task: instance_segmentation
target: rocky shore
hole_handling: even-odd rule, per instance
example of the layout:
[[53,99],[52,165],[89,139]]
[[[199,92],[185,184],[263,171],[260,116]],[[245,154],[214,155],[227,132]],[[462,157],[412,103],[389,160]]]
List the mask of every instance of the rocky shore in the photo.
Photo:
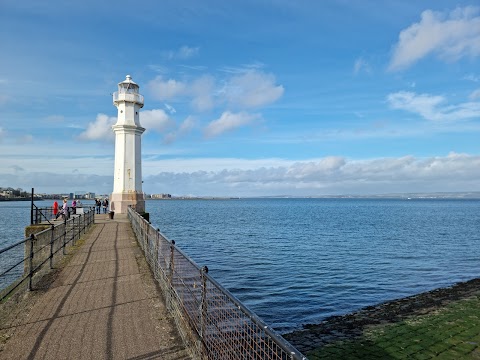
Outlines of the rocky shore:
[[449,287],[437,289],[431,291],[365,308],[347,315],[330,317],[318,324],[306,324],[303,329],[282,336],[304,354],[318,348],[338,341],[354,339],[363,335],[364,330],[371,326],[397,323],[413,316],[426,315],[434,312],[453,302],[471,297],[480,294],[480,279],[475,279],[459,283]]

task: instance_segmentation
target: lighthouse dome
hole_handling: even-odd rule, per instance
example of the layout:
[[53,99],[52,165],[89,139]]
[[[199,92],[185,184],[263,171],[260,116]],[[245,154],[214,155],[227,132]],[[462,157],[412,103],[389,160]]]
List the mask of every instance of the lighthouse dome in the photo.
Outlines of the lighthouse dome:
[[118,84],[118,91],[113,94],[113,102],[116,107],[120,102],[126,102],[139,104],[140,108],[143,107],[144,101],[143,96],[139,92],[139,86],[133,81],[131,76],[127,75],[125,80],[119,83]]
[[124,93],[138,93],[139,87],[132,79],[130,75],[126,75],[126,79],[118,84],[118,88],[119,92]]

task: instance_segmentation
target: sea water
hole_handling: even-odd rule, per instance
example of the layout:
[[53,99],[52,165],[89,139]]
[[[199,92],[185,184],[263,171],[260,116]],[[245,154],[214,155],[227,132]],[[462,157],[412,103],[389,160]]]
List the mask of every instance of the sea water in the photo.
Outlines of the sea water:
[[[207,265],[211,275],[272,327],[282,332],[294,330],[308,323],[316,323],[329,316],[345,314],[363,307],[445,286],[480,276],[480,201],[475,200],[285,199],[232,199],[228,200],[147,200],[146,205],[152,224],[182,249],[200,266]],[[21,239],[24,226],[29,222],[29,204],[0,204],[0,229],[8,228],[11,237],[16,223]],[[6,241],[0,234],[0,249]],[[14,212],[16,221],[10,220]],[[36,206],[51,206],[47,203]]]
[[356,199],[241,199],[237,200],[167,200],[147,203],[151,222],[188,254],[201,266],[208,265],[209,273],[270,325],[281,331],[289,331],[308,323],[316,323],[329,316],[344,314],[363,307],[445,286],[480,276],[480,201],[446,200],[378,200]]

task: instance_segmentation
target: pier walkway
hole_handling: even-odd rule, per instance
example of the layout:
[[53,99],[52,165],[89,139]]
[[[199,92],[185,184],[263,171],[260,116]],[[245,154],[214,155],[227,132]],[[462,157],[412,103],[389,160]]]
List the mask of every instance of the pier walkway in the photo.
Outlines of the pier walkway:
[[115,220],[108,219],[108,215],[96,215],[94,228],[84,236],[84,241],[56,277],[52,284],[45,290],[40,290],[32,303],[14,316],[2,321],[0,342],[5,343],[0,355],[1,359],[184,359],[190,358],[165,307],[162,296],[154,282],[144,257],[137,243],[126,215],[115,214]]

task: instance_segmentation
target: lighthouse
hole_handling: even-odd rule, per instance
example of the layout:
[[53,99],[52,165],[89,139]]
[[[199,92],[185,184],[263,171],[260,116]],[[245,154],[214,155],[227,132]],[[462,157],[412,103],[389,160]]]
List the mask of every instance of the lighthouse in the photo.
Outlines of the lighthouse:
[[139,111],[144,105],[144,100],[143,96],[139,94],[139,87],[132,79],[130,75],[127,75],[125,80],[118,84],[118,91],[113,94],[113,103],[117,108],[118,112],[116,124],[112,126],[115,136],[114,185],[110,200],[111,210],[117,213],[127,213],[128,206],[133,206],[137,212],[145,212],[145,204],[144,195],[142,189],[141,152],[141,136],[146,129],[140,126],[139,118]]

